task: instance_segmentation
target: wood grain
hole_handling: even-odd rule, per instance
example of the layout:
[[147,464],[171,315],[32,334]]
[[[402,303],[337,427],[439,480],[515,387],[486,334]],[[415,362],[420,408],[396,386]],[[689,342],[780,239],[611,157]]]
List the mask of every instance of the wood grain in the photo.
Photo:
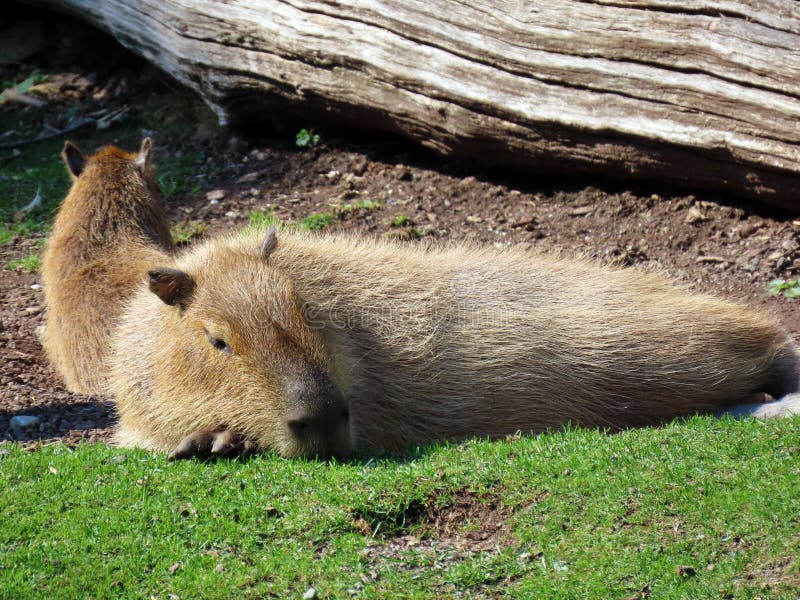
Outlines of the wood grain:
[[361,128],[398,132],[442,154],[493,166],[558,173],[591,173],[721,191],[795,210],[800,196],[800,4],[794,0],[643,1],[515,0],[357,0],[349,2],[298,0],[27,0],[29,4],[70,11],[112,34],[123,43],[202,95],[224,122],[252,125],[285,115]]

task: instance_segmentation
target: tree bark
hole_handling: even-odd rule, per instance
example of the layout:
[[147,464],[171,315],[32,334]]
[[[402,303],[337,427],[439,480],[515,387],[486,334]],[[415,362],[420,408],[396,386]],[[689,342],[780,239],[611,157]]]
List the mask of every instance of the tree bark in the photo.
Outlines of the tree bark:
[[795,210],[800,204],[800,3],[794,0],[303,0],[25,0],[30,4],[69,11],[111,33],[122,43],[200,93],[224,122],[253,125],[279,114],[355,127],[398,132],[440,153],[486,165],[564,174],[582,172],[719,191]]

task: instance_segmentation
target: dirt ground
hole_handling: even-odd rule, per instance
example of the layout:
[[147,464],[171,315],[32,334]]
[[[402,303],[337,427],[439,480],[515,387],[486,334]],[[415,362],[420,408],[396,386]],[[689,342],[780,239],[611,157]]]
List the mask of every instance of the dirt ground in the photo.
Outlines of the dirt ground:
[[[489,172],[452,163],[395,138],[321,129],[321,143],[315,148],[299,149],[294,142],[295,129],[270,138],[246,139],[233,133],[205,148],[214,176],[198,192],[174,195],[166,202],[171,220],[186,229],[197,223],[207,224],[206,236],[245,225],[253,209],[273,210],[278,218],[291,222],[320,212],[334,212],[336,219],[329,229],[358,232],[363,235],[400,237],[413,245],[423,239],[472,238],[501,248],[516,245],[586,255],[659,272],[685,282],[694,289],[741,301],[771,315],[796,336],[800,331],[800,301],[766,295],[769,280],[795,276],[800,270],[800,223],[795,215],[777,213],[767,208],[707,194],[630,186],[624,182],[588,180],[558,174]],[[34,330],[43,323],[43,296],[37,275],[8,269],[8,261],[28,255],[42,235],[19,236],[0,250],[0,440],[54,441],[108,440],[115,418],[112,404],[101,398],[68,393],[47,362]],[[155,166],[178,151],[207,141],[193,129],[184,136],[165,136],[154,130],[157,147]],[[103,103],[103,80],[92,65],[73,55],[69,73],[87,77],[88,95]],[[137,105],[151,90],[140,85],[117,86],[113,101]],[[20,415],[38,416],[38,427],[12,430],[11,418]],[[129,59],[124,71],[133,83],[142,64]],[[366,199],[383,203],[379,208],[353,208]],[[85,101],[80,95],[63,100],[63,107]],[[20,110],[6,105],[1,110]]]

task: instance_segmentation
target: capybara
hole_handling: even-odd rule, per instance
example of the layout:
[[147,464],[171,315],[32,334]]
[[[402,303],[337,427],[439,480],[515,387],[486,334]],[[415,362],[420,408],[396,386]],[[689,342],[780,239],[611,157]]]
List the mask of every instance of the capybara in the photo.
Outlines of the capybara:
[[116,327],[110,356],[111,384],[120,415],[119,443],[171,451],[173,457],[270,449],[286,457],[341,455],[379,449],[394,450],[423,442],[541,431],[567,424],[616,429],[655,424],[690,413],[710,413],[765,393],[777,398],[798,390],[797,355],[791,341],[778,325],[750,310],[713,297],[695,294],[657,275],[513,249],[504,251],[468,244],[424,248],[340,235],[318,235],[274,228],[267,234],[241,234],[205,242],[175,259],[151,265],[148,284],[139,286]]
[[62,155],[73,181],[71,189],[60,207],[44,252],[41,270],[45,296],[46,316],[43,344],[49,358],[71,391],[81,393],[104,393],[109,378],[105,362],[111,332],[122,313],[124,303],[145,278],[148,267],[168,260],[173,247],[158,189],[150,163],[152,144],[150,138],[145,138],[138,153],[127,153],[109,145],[87,159],[74,144],[66,142]]

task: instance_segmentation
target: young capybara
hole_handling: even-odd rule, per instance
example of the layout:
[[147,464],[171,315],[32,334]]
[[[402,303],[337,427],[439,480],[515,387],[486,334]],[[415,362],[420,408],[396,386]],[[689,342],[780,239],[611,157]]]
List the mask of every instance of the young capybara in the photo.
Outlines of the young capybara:
[[109,380],[105,362],[111,332],[122,313],[124,303],[145,278],[149,266],[171,260],[168,256],[173,246],[150,162],[152,145],[150,138],[145,138],[138,153],[126,153],[112,146],[105,147],[87,159],[76,146],[67,141],[62,154],[73,181],[71,189],[60,207],[44,252],[41,270],[45,296],[46,320],[43,342],[46,353],[71,391],[82,393],[103,393]]
[[766,392],[776,398],[798,390],[797,355],[791,341],[777,325],[749,310],[712,297],[695,294],[652,274],[512,250],[502,251],[465,244],[442,248],[423,248],[338,235],[320,236],[273,228],[267,235],[245,234],[205,242],[176,259],[152,265],[148,282],[135,292],[115,330],[110,360],[112,389],[119,407],[119,443],[169,451],[175,457],[271,449],[284,456],[345,455],[355,451],[398,448],[429,441],[541,431],[566,424],[615,429],[654,424],[686,414],[714,412]]

